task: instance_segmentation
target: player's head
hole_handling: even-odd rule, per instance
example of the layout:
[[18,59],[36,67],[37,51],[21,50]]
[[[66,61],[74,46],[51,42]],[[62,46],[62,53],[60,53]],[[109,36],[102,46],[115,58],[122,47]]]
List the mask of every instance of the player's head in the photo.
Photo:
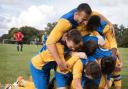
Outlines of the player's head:
[[94,53],[98,47],[98,43],[97,42],[93,40],[88,40],[90,41],[85,42],[83,46],[84,46],[86,54],[89,55],[95,54]]
[[87,23],[86,27],[87,31],[91,32],[97,29],[98,26],[99,28],[101,20],[99,16],[95,15],[94,15],[90,17]]
[[84,69],[85,73],[85,76],[90,79],[96,79],[100,78],[101,74],[101,69],[98,63],[94,62],[91,62],[87,63],[87,64]]
[[77,50],[75,49],[79,48],[80,45],[82,41],[82,37],[80,32],[78,30],[74,29],[71,30],[66,33],[65,39],[67,40],[65,40],[66,44],[67,47],[72,50]]
[[101,69],[103,74],[110,74],[114,71],[116,63],[116,59],[114,57],[110,56],[106,57],[105,57],[101,59]]
[[75,14],[74,13],[74,18],[78,23],[82,23],[84,21],[88,20],[88,19],[92,12],[91,7],[86,3],[81,3],[77,8],[77,10]]

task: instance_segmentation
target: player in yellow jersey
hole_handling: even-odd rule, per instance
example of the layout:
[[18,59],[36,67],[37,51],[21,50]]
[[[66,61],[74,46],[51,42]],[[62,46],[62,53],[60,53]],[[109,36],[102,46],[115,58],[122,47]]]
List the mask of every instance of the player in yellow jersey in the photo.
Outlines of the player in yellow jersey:
[[[47,50],[42,51],[42,52],[35,56],[31,59],[30,68],[33,80],[36,88],[39,89],[47,89],[48,87],[50,75],[50,71],[52,68],[55,69],[57,64],[56,63],[55,59],[54,58],[51,54],[49,50],[45,49]],[[79,47],[81,40],[82,42],[82,37],[79,31],[75,29],[73,29],[69,31],[64,34],[60,41],[56,44],[58,52],[61,58],[60,60],[62,61],[62,65],[65,65],[66,63],[64,57],[64,48],[66,47],[70,49],[70,50],[74,50]],[[67,69],[68,71],[68,66]]]

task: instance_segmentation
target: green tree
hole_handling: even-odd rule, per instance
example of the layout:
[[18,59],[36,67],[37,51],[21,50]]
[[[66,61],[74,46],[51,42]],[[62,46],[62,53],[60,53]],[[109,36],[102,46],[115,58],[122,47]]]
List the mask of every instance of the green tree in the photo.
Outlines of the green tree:
[[40,31],[37,29],[33,27],[25,26],[20,28],[19,27],[19,31],[21,31],[24,35],[24,43],[30,44],[29,43],[33,40],[34,40],[35,37],[39,37],[40,39]]
[[19,29],[14,27],[12,28],[8,31],[8,34],[10,39],[14,39],[14,36],[15,32],[19,31],[17,30]]
[[48,23],[46,29],[45,27],[45,31],[47,34],[51,34],[50,33],[55,26],[56,24],[56,22],[52,22],[54,23]]

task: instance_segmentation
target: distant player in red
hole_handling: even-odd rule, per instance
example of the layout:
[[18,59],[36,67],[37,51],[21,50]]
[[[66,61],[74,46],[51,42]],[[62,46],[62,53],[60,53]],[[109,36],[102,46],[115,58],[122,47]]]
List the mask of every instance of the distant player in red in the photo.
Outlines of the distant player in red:
[[20,51],[24,51],[22,50],[23,48],[23,39],[24,35],[20,32],[16,32],[15,34],[15,38],[17,42],[17,50]]

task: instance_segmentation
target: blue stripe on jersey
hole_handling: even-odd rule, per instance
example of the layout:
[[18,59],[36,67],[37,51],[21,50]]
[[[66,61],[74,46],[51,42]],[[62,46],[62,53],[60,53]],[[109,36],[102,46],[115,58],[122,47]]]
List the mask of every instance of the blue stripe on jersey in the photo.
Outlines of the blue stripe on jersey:
[[78,24],[74,19],[74,13],[78,10],[76,8],[72,10],[61,17],[62,18],[66,19],[72,24],[72,28],[76,28],[78,25]]
[[88,41],[92,40],[96,42],[98,45],[98,38],[96,36],[92,36],[86,35],[88,36],[85,36],[82,38],[84,43],[88,42]]
[[97,58],[101,58],[105,57],[110,56],[112,55],[112,51],[108,50],[105,50],[101,48],[97,48],[94,54],[93,53],[93,57],[97,59]]
[[107,22],[105,21],[101,21],[101,25],[97,28],[97,30],[102,37],[105,38],[105,36],[103,32],[104,29],[107,24]]

